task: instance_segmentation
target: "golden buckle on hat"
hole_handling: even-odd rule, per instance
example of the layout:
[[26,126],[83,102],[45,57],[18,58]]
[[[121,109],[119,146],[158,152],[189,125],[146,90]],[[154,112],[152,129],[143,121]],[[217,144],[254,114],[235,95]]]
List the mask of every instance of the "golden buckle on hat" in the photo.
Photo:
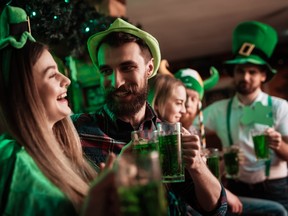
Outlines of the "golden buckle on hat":
[[246,42],[244,43],[243,43],[238,53],[241,55],[247,56],[251,56],[250,55],[252,52],[255,46],[256,45]]

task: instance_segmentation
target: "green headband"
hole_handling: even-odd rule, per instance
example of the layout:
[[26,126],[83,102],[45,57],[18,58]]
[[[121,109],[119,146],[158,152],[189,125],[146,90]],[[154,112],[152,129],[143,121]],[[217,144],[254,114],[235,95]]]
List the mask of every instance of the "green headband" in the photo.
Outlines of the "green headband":
[[183,82],[186,87],[187,88],[195,91],[199,93],[199,96],[202,101],[204,94],[205,89],[206,90],[208,90],[215,86],[219,80],[219,75],[218,70],[214,67],[210,67],[210,77],[203,81],[199,73],[195,70],[189,68],[183,69],[181,69],[175,73],[175,77]]
[[[14,48],[20,49],[26,44],[27,40],[35,41],[30,32],[30,26],[29,19],[26,13],[23,9],[6,5],[3,9],[0,16],[0,50],[10,45]],[[6,84],[8,81],[9,69],[9,65],[11,54],[11,50],[7,50],[4,55],[2,60],[3,62],[3,74]]]

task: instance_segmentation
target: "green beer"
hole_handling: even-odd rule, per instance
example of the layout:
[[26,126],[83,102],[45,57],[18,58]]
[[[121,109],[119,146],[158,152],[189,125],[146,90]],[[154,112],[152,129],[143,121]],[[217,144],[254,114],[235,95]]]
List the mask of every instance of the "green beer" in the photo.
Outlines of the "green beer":
[[268,144],[266,139],[266,135],[255,135],[257,136],[253,136],[253,140],[254,146],[255,154],[258,160],[261,159],[268,159],[269,157],[269,149]]
[[136,131],[132,131],[131,134],[131,138],[133,146],[133,152],[137,154],[147,154],[152,152],[153,151],[157,151],[158,149],[158,134],[157,130],[152,131],[148,130],[140,130]]
[[219,161],[219,156],[217,155],[211,155],[213,156],[208,156],[207,159],[207,165],[209,169],[216,178],[219,179],[220,177]]
[[143,142],[145,143],[140,143],[136,145],[133,146],[133,152],[137,154],[147,154],[151,152],[152,151],[157,151],[157,143],[149,142]]
[[184,173],[184,167],[182,161],[182,152],[180,148],[181,148],[181,144],[178,143],[181,142],[180,134],[172,134],[170,135],[159,136],[159,152],[160,164],[162,171],[162,176],[163,182],[181,182],[185,180]]
[[121,212],[123,216],[166,216],[168,213],[167,209],[167,205],[163,185],[161,182],[151,182],[146,185],[136,185],[127,187],[123,186],[118,188],[119,199],[120,199]]
[[225,152],[224,155],[224,160],[226,173],[231,176],[233,176],[237,175],[239,171],[238,156],[238,152],[236,151],[230,150],[229,152]]

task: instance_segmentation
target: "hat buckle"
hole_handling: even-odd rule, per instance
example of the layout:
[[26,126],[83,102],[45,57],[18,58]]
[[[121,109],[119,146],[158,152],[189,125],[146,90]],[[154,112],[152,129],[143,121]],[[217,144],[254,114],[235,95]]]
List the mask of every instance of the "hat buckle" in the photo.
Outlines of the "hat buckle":
[[255,47],[255,45],[247,42],[246,42],[244,43],[243,43],[238,53],[241,55],[246,56],[250,56]]

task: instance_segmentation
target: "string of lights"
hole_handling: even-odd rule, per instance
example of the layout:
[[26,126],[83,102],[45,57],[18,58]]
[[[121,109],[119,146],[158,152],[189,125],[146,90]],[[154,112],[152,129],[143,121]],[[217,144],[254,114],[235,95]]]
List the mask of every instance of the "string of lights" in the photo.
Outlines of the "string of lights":
[[86,43],[88,38],[95,33],[106,29],[117,17],[108,16],[98,13],[96,9],[83,0],[19,0],[7,1],[4,3],[10,3],[10,5],[20,7],[24,9],[30,18],[32,34],[37,40],[50,45],[51,46],[56,48],[60,44],[62,48],[65,47],[65,55],[68,56],[70,55],[76,58],[80,58],[87,53]]

